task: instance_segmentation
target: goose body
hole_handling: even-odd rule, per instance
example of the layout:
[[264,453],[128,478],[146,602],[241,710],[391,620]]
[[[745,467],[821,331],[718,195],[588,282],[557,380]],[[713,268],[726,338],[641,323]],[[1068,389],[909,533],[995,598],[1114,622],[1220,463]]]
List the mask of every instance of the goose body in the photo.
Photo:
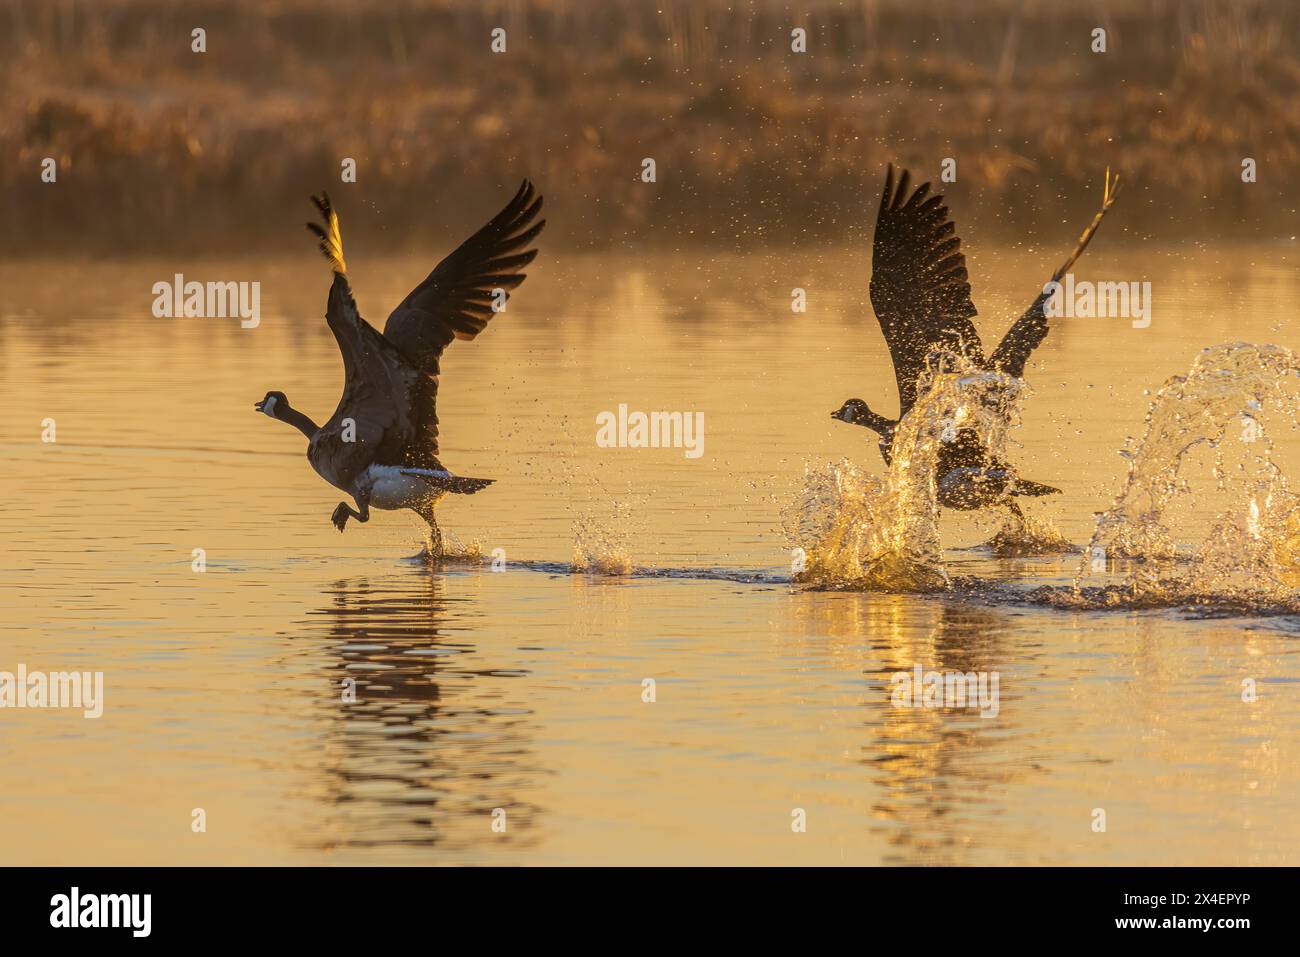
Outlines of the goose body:
[[309,224],[334,272],[325,316],[339,346],[345,373],[344,392],[332,417],[321,427],[291,405],[282,392],[269,392],[254,408],[299,430],[308,439],[307,456],[312,467],[325,481],[352,497],[357,508],[341,501],[330,518],[341,532],[350,518],[368,522],[370,509],[414,509],[429,524],[434,555],[442,549],[433,507],[447,494],[474,494],[494,481],[453,475],[438,459],[439,418],[435,412],[442,352],[455,339],[472,340],[488,325],[505,290],[516,288],[526,277],[520,270],[535,258],[537,250],[525,249],[543,229],[546,221],[533,222],[543,202],[527,180],[506,207],[439,264],[391,313],[382,333],[361,318],[352,295],[344,261],[339,221],[326,195],[314,199],[324,223]]
[[387,510],[413,508],[430,499],[439,500],[447,492],[439,491],[440,485],[454,478],[448,470],[416,469],[404,469],[398,466],[371,464],[357,479],[349,490],[355,498],[368,498],[372,507]]
[[[891,354],[900,401],[900,416],[893,420],[874,412],[862,399],[847,399],[831,418],[872,429],[880,436],[879,449],[887,465],[891,461],[894,430],[917,400],[917,380],[937,351],[962,355],[974,365],[1020,378],[1030,354],[1046,337],[1049,323],[1046,286],[987,358],[971,318],[977,314],[971,298],[968,274],[956,229],[941,196],[929,196],[931,185],[925,182],[909,193],[910,174],[904,169],[895,184],[892,164],[888,169],[873,241],[873,261],[870,291],[872,306]],[[1003,504],[1019,515],[1015,497],[1047,495],[1060,490],[1020,478],[1009,464],[991,455],[972,430],[963,429],[939,448],[935,479],[941,506],[962,511]],[[1113,201],[1115,190],[1108,172],[1102,207],[1051,281],[1058,282],[1086,248]]]

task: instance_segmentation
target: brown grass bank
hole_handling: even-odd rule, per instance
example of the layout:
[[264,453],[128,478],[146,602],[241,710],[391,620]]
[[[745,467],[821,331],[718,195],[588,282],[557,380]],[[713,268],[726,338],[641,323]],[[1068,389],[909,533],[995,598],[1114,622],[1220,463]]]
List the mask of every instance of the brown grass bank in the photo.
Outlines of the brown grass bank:
[[[352,237],[400,243],[438,240],[477,221],[527,174],[548,194],[551,241],[579,246],[627,243],[789,243],[856,240],[867,230],[885,161],[905,162],[933,177],[945,156],[957,159],[961,222],[1017,238],[1079,222],[1093,208],[1105,165],[1120,167],[1129,182],[1121,221],[1134,237],[1294,236],[1300,144],[1300,4],[1262,0],[1117,0],[1080,5],[1034,0],[812,0],[796,8],[781,3],[407,0],[11,0],[0,12],[0,178],[4,191],[0,244],[6,254],[257,249],[281,246],[307,215],[306,194],[325,186],[338,194]],[[808,54],[790,52],[790,30],[808,30]],[[358,183],[338,181],[343,157],[358,161]],[[638,180],[643,157],[657,160],[658,183]],[[507,53],[489,52],[490,30],[507,30]],[[57,184],[39,181],[44,157],[58,160]],[[1242,158],[1258,161],[1259,182],[1241,183]],[[207,31],[207,53],[190,52],[194,27]],[[1108,52],[1091,52],[1091,31],[1107,30]]]

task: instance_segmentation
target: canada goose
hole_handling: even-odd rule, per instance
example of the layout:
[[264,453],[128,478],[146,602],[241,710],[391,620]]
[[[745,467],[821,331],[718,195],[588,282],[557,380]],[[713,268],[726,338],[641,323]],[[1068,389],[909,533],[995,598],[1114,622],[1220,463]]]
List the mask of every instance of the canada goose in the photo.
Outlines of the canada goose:
[[[880,436],[879,449],[886,463],[890,463],[894,429],[915,403],[918,375],[944,350],[963,355],[978,366],[1021,378],[1028,356],[1046,337],[1050,321],[1045,309],[1050,296],[1047,286],[1007,333],[991,356],[985,358],[980,338],[970,320],[977,313],[971,298],[967,270],[954,225],[940,195],[927,198],[932,186],[926,181],[908,195],[910,172],[903,170],[895,188],[893,167],[889,165],[873,241],[873,267],[869,295],[892,358],[900,400],[899,418],[892,420],[873,412],[862,399],[847,399],[831,418],[872,429]],[[1014,496],[1058,493],[1059,489],[1019,479],[1006,462],[992,458],[972,430],[962,429],[940,447],[936,477],[940,505],[965,511],[1003,503],[1019,516]],[[1114,199],[1119,182],[1107,171],[1102,207],[1081,236],[1073,252],[1051,279],[1058,283],[1087,247]]]
[[525,275],[520,271],[536,257],[536,249],[524,250],[544,228],[545,220],[530,226],[543,202],[526,179],[507,206],[434,268],[389,315],[382,334],[360,317],[348,283],[338,217],[325,193],[312,199],[323,217],[323,225],[308,223],[334,273],[325,318],[337,341],[344,362],[345,386],[334,415],[320,428],[303,412],[291,407],[283,392],[270,391],[254,408],[299,430],[309,439],[307,458],[318,475],[355,499],[356,509],[341,501],[330,520],[342,532],[349,517],[368,522],[370,508],[414,510],[430,525],[430,557],[441,555],[442,541],[433,508],[446,493],[474,494],[494,480],[453,476],[437,459],[439,422],[435,409],[442,352],[453,339],[475,339]]

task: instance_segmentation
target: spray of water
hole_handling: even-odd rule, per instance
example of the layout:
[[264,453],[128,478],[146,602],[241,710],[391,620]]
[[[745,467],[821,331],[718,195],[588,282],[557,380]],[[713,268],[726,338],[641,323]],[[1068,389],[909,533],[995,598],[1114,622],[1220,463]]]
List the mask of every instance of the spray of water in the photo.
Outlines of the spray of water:
[[[1277,424],[1295,429],[1300,403],[1297,386],[1300,364],[1293,352],[1278,346],[1238,343],[1213,346],[1201,351],[1187,375],[1171,378],[1158,392],[1147,414],[1144,438],[1125,449],[1129,474],[1110,508],[1099,515],[1095,531],[1074,579],[1073,598],[1082,604],[1175,604],[1217,602],[1270,604],[1294,600],[1300,565],[1300,514],[1283,472],[1276,462],[1272,433]],[[1181,548],[1179,530],[1171,516],[1175,504],[1202,492],[1227,502],[1201,544]],[[1119,586],[1084,588],[1087,577],[1108,572],[1114,559],[1128,559],[1127,579]],[[1213,452],[1212,479],[1199,483],[1185,473],[1190,455],[1201,448]]]
[[429,528],[425,525],[421,530],[423,545],[422,551],[413,557],[427,564],[436,565],[458,564],[475,565],[483,564],[484,558],[484,548],[481,540],[475,539],[465,542],[455,533],[442,528],[442,539],[439,551],[435,552],[433,537]]
[[633,572],[634,566],[629,554],[627,536],[629,505],[615,502],[615,517],[609,521],[600,521],[588,512],[574,519],[574,545],[572,571],[580,573],[615,576],[627,576]]
[[[1170,379],[1156,396],[1147,415],[1144,436],[1127,447],[1128,475],[1112,506],[1100,515],[1072,586],[1009,592],[999,583],[962,582],[962,591],[1073,608],[1208,606],[1269,613],[1300,610],[1300,497],[1292,492],[1275,456],[1274,433],[1296,428],[1300,415],[1300,358],[1281,346],[1238,343],[1206,348],[1186,375]],[[844,462],[808,471],[802,493],[784,515],[787,537],[803,560],[794,580],[819,587],[896,591],[929,591],[951,587],[940,545],[936,466],[945,439],[955,429],[972,429],[995,457],[1004,458],[1008,433],[1016,424],[1022,383],[953,359],[923,378],[918,402],[896,431],[891,468],[883,482]],[[1074,550],[1048,521],[1031,519],[1005,527],[989,544],[996,555],[1021,555]],[[1189,464],[1199,450],[1213,453],[1209,478],[1193,478]],[[1193,535],[1181,514],[1210,516],[1207,534]],[[1090,578],[1120,572],[1120,583]],[[1215,501],[1225,505],[1206,513]]]
[[1025,514],[1021,520],[1010,519],[985,546],[998,558],[1015,558],[1076,553],[1081,550],[1063,535],[1049,517]]
[[1018,422],[1018,408],[1025,391],[1021,380],[975,367],[962,357],[946,354],[933,360],[918,384],[918,400],[895,431],[890,468],[883,483],[846,462],[808,471],[803,490],[784,517],[787,541],[804,555],[804,566],[795,580],[820,586],[892,591],[934,591],[949,586],[939,534],[939,506],[936,473],[941,449],[962,430],[971,430],[996,458],[1003,458],[1009,432]]

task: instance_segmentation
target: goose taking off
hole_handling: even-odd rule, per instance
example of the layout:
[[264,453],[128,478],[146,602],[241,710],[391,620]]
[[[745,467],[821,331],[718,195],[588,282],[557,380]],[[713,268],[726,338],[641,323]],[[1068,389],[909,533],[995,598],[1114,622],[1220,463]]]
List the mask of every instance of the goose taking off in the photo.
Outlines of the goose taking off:
[[323,218],[323,225],[308,223],[334,273],[325,317],[343,355],[345,388],[333,416],[322,427],[291,406],[282,392],[269,392],[254,408],[299,430],[309,439],[307,459],[319,475],[355,500],[355,510],[344,501],[335,508],[330,521],[342,532],[349,517],[368,522],[370,509],[413,509],[430,525],[430,556],[441,555],[442,541],[434,513],[435,504],[447,493],[474,494],[494,480],[454,476],[439,463],[436,403],[442,352],[453,339],[474,339],[487,325],[508,291],[524,282],[523,270],[538,253],[526,248],[544,228],[545,220],[532,224],[543,202],[526,179],[508,205],[446,258],[392,311],[381,334],[359,315],[347,278],[338,217],[325,194],[313,199]]
[[[935,349],[962,354],[977,366],[1020,378],[1030,354],[1047,336],[1049,324],[1046,287],[987,358],[971,319],[977,312],[972,302],[966,266],[956,229],[941,196],[927,197],[932,186],[925,182],[908,195],[910,174],[904,169],[895,186],[892,164],[888,169],[873,242],[873,269],[870,285],[870,300],[891,354],[900,398],[900,421],[916,402],[917,381]],[[1003,503],[1019,516],[1014,496],[1051,494],[1060,490],[1020,479],[1006,463],[992,457],[972,430],[962,429],[940,448],[936,478],[940,504],[948,508],[967,510]],[[871,429],[880,435],[879,449],[888,465],[897,421],[873,412],[862,399],[848,399],[831,417]],[[1088,245],[1113,202],[1119,178],[1112,180],[1107,170],[1102,207],[1080,237],[1071,255],[1051,278],[1058,283]]]

